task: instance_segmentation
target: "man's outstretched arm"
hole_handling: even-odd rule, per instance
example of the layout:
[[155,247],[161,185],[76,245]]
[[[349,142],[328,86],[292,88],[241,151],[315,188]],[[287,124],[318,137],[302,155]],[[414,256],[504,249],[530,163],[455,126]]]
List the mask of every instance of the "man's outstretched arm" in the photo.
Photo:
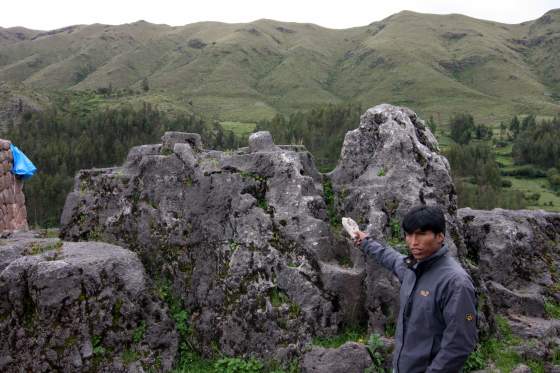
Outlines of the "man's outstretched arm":
[[382,244],[379,242],[367,236],[364,232],[358,231],[354,241],[356,246],[360,247],[363,252],[374,257],[375,260],[381,265],[392,272],[402,281],[402,280],[406,267],[403,260],[406,257],[395,250]]

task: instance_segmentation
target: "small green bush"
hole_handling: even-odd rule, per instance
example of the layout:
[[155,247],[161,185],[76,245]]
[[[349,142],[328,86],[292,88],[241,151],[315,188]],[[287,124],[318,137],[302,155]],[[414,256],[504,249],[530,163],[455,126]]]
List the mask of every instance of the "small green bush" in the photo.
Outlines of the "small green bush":
[[143,340],[146,329],[146,324],[144,320],[142,320],[137,328],[134,330],[132,338],[134,343],[136,344],[141,342]]
[[238,358],[223,358],[214,363],[214,368],[217,372],[226,373],[259,373],[263,372],[264,367],[261,362],[253,358],[245,360]]
[[544,305],[546,314],[551,318],[556,319],[560,319],[560,304],[550,299],[546,301]]
[[380,351],[384,346],[384,344],[380,337],[377,333],[375,333],[370,335],[368,342],[366,347],[370,356],[372,360],[372,365],[365,370],[364,373],[384,373],[385,369],[383,368],[384,362],[384,357]]

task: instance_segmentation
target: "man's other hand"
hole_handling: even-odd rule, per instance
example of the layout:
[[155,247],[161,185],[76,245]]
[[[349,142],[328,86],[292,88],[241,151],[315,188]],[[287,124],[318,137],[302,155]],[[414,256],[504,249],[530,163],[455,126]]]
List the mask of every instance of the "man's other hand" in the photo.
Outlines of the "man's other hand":
[[355,234],[354,241],[354,245],[359,246],[363,240],[363,239],[367,237],[366,233],[365,233],[361,231],[357,231]]

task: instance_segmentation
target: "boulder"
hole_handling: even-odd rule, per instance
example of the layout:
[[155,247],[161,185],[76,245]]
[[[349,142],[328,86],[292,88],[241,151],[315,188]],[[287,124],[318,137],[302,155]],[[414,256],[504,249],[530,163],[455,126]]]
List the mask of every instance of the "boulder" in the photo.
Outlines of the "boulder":
[[300,365],[301,373],[363,373],[366,369],[372,365],[372,360],[365,346],[361,344],[353,342],[348,342],[338,348],[329,348],[315,347],[305,354]]
[[[464,248],[458,230],[456,220],[457,200],[447,159],[440,154],[436,139],[421,119],[411,109],[385,104],[381,104],[366,111],[361,117],[359,127],[347,133],[344,140],[338,165],[327,177],[332,186],[333,204],[337,207],[339,215],[352,217],[369,235],[388,242],[398,249],[405,251],[404,235],[399,223],[411,207],[422,204],[439,205],[444,212],[447,222],[446,242],[454,256]],[[365,307],[367,311],[370,328],[381,332],[394,327],[398,311],[398,281],[371,258],[367,258],[367,264],[360,258],[357,265],[366,269]]]
[[[171,153],[160,145],[138,147],[131,150],[124,166],[110,169],[81,171],[76,178],[74,191],[68,196],[62,218],[62,235],[69,240],[85,240],[98,239],[119,244],[138,253],[151,276],[170,278],[174,292],[192,312],[191,323],[196,333],[202,354],[210,355],[217,342],[221,351],[229,355],[253,353],[262,356],[285,356],[287,350],[301,350],[313,335],[335,334],[345,317],[352,317],[352,313],[337,309],[339,302],[338,295],[325,286],[320,270],[323,262],[338,265],[337,257],[350,257],[353,248],[346,242],[335,237],[327,221],[327,212],[321,189],[322,181],[307,151],[268,146],[255,151],[220,152],[211,150],[194,151],[190,143],[175,142]],[[340,272],[358,280],[348,284],[359,287],[361,273],[340,267]],[[353,302],[347,309],[360,309],[364,297],[352,295],[346,302]],[[178,134],[166,134],[163,139],[181,139]]]
[[495,209],[490,211],[484,211],[466,208],[458,210],[458,217],[461,222],[461,231],[467,247],[466,260],[476,267],[482,279],[486,283],[490,293],[490,300],[497,313],[542,318],[546,317],[544,304],[547,299],[560,302],[560,293],[558,273],[560,260],[560,214],[541,211]]
[[0,370],[4,372],[37,371],[100,371],[123,372],[142,371],[142,366],[169,370],[172,366],[177,350],[178,338],[174,323],[168,314],[167,306],[158,296],[136,254],[123,248],[105,243],[89,242],[63,242],[57,239],[43,239],[35,237],[32,233],[21,233],[0,241],[0,357]]

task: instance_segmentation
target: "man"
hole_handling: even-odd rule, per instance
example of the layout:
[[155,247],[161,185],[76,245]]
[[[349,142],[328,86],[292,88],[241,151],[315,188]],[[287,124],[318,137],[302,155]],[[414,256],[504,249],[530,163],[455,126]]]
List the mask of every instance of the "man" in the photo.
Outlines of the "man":
[[374,257],[378,263],[394,273],[400,281],[400,307],[397,325],[393,365],[393,371],[397,373],[438,372],[454,373],[459,372],[477,343],[476,312],[476,301],[474,287],[469,276],[456,260],[448,254],[448,247],[444,244],[445,218],[441,210],[434,206],[418,206],[409,211],[402,222],[406,243],[411,253],[408,257],[368,237],[364,232],[358,231],[355,237],[355,242],[365,253]]

